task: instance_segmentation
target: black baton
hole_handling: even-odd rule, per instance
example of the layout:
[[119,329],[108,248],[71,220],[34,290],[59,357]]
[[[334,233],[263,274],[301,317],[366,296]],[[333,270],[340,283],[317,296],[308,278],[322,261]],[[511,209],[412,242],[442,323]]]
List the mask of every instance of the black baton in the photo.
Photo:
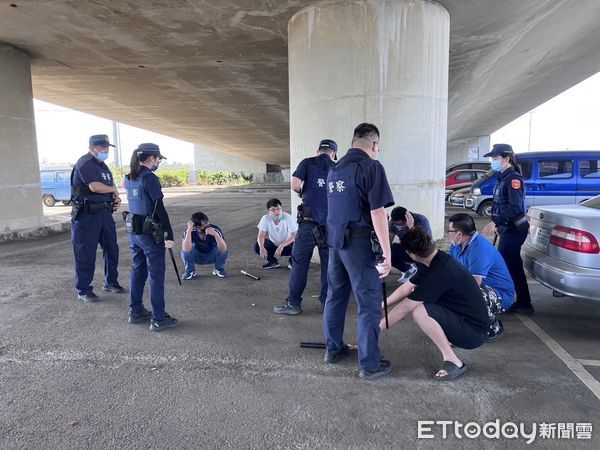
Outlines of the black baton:
[[326,349],[326,347],[325,343],[311,342],[300,342],[300,347],[303,348],[323,349]]
[[168,250],[172,260],[175,272],[176,273],[179,285],[181,286],[181,279],[176,263],[173,252],[172,248],[168,248]]
[[389,329],[388,313],[387,294],[387,288],[386,284],[385,279],[382,279],[382,292],[384,308],[385,319],[386,325],[386,329]]

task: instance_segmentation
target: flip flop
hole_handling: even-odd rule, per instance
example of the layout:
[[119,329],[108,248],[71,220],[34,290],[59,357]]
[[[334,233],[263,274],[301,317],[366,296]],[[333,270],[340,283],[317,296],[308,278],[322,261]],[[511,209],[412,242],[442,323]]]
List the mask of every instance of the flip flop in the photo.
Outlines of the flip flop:
[[[467,366],[463,362],[463,366],[459,367],[455,364],[449,361],[444,361],[442,365],[434,375],[434,379],[441,381],[447,381],[452,380],[458,377],[463,374],[467,370]],[[442,376],[437,376],[437,373],[441,370],[446,371],[446,375]]]

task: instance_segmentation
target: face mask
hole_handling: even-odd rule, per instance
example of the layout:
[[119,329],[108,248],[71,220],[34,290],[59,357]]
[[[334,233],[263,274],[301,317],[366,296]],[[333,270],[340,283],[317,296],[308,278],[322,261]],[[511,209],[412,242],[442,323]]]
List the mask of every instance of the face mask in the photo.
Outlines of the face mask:
[[159,165],[155,165],[157,166],[153,166],[149,169],[153,172],[157,171],[159,167]]
[[272,219],[274,222],[278,222],[280,219],[280,215],[276,215],[271,217],[273,218]]
[[98,152],[98,154],[96,156],[98,160],[103,161],[107,160],[108,158],[108,152]]
[[[451,244],[457,246],[461,244],[462,233],[461,232],[457,232],[454,239],[452,239]],[[456,243],[455,240],[457,237],[458,239],[458,241]]]
[[498,160],[492,160],[491,164],[491,168],[496,171],[498,172],[502,170],[502,165],[500,161]]

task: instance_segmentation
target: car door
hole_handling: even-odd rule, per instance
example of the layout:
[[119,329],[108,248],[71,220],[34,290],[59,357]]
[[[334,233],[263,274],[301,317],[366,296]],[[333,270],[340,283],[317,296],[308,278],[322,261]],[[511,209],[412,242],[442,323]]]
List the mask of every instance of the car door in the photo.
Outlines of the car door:
[[564,157],[560,156],[553,157],[551,156],[538,159],[536,164],[537,176],[533,182],[533,187],[531,193],[534,206],[560,204],[571,204],[575,203],[576,195],[576,178],[574,172],[574,158],[569,156]]
[[48,194],[54,196],[56,192],[55,185],[55,171],[51,170],[45,170],[40,172],[40,180],[41,186],[42,196]]
[[57,200],[64,201],[70,200],[71,195],[70,176],[70,172],[64,171],[56,171],[56,192],[55,197]]
[[600,153],[598,157],[582,157],[577,160],[578,164],[578,170],[576,202],[578,203],[594,196],[600,194]]

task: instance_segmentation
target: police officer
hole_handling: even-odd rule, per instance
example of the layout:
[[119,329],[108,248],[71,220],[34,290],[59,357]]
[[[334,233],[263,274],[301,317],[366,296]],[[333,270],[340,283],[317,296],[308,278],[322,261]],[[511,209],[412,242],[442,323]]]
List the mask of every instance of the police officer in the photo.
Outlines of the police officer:
[[531,299],[520,253],[521,247],[527,237],[529,225],[525,215],[525,195],[521,170],[515,160],[512,147],[507,144],[495,144],[490,152],[483,156],[492,158],[492,168],[499,173],[493,196],[492,215],[492,220],[483,230],[483,235],[492,236],[495,232],[499,237],[498,250],[505,261],[515,286],[516,296],[516,301],[507,312],[516,312],[526,314],[532,314],[534,310],[531,304]]
[[109,146],[115,147],[109,141],[107,135],[94,135],[89,138],[89,152],[78,160],[71,173],[71,190],[72,212],[71,231],[76,270],[75,283],[79,300],[86,302],[94,302],[99,300],[91,285],[94,275],[96,254],[98,243],[103,248],[104,274],[103,291],[122,293],[126,291],[119,285],[117,271],[119,252],[115,224],[112,215],[121,202],[112,174],[105,162],[108,157]]
[[[387,276],[391,269],[390,246],[385,208],[394,205],[393,196],[383,167],[376,159],[379,152],[379,130],[375,125],[363,123],[355,127],[351,150],[330,170],[327,180],[328,213],[327,218],[327,243],[329,247],[328,289],[323,322],[326,345],[325,362],[334,363],[349,353],[350,348],[343,340],[344,323],[351,289],[358,305],[358,356],[361,370],[359,376],[364,379],[371,380],[388,374],[391,370],[390,362],[382,359],[378,343],[382,293],[380,278]],[[377,263],[376,241],[373,236],[377,237],[380,248],[380,264]]]
[[327,198],[326,183],[328,172],[335,164],[337,145],[333,140],[325,139],[320,142],[317,152],[317,156],[302,160],[293,174],[290,187],[302,198],[302,203],[298,208],[298,230],[292,251],[292,264],[289,282],[289,294],[283,304],[274,308],[274,313],[281,314],[296,315],[301,313],[302,294],[306,286],[310,262],[315,245],[318,246],[321,268],[321,291],[319,297],[322,311],[324,307],[327,291],[328,250],[324,241],[327,212]]
[[[130,286],[130,302],[129,323],[141,323],[151,321],[150,330],[158,332],[176,326],[178,320],[169,316],[165,311],[164,285],[165,271],[165,248],[172,248],[174,244],[172,227],[163,203],[163,195],[158,177],[154,174],[165,157],[161,155],[159,147],[151,142],[139,145],[132,155],[129,174],[125,178],[125,185],[130,210],[126,220],[126,227],[129,232],[132,263]],[[146,280],[148,278],[152,313],[143,307],[143,294]]]

